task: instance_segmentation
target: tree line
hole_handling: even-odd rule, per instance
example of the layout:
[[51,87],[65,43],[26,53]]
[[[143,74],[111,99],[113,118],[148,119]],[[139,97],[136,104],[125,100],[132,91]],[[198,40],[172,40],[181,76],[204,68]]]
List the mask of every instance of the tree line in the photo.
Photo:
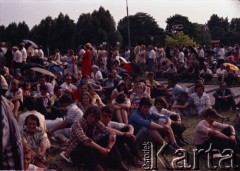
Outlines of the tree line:
[[[59,14],[57,18],[53,19],[49,16],[41,20],[41,22],[30,30],[28,26],[24,21],[17,24],[14,22],[10,24],[6,27],[2,25],[0,27],[0,42],[10,42],[14,45],[19,44],[24,39],[30,39],[44,47],[49,48],[51,52],[56,48],[63,50],[70,49],[68,48],[77,49],[82,44],[90,42],[94,45],[99,46],[104,42],[113,47],[120,45],[122,47],[126,47],[128,44],[128,27],[127,16],[120,20],[117,26],[110,12],[101,7],[97,10],[96,10],[91,13],[81,14],[76,23],[67,15]],[[130,35],[131,46],[135,46],[137,44],[158,44],[163,46],[167,44],[169,46],[178,46],[184,43],[180,40],[174,43],[173,39],[179,38],[179,33],[186,37],[187,35],[187,40],[190,44],[207,45],[211,44],[211,40],[220,40],[220,42],[227,45],[240,43],[240,18],[233,18],[229,23],[228,18],[220,17],[214,13],[205,24],[193,23],[189,21],[188,17],[177,14],[166,19],[167,24],[165,30],[159,27],[156,21],[153,17],[146,13],[140,12],[129,16],[130,30]]]

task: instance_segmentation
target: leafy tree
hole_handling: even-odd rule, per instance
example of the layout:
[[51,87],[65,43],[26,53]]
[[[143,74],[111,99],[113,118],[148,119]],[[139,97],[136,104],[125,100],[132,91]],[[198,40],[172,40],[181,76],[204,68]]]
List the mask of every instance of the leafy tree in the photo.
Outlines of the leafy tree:
[[18,28],[16,23],[14,21],[13,23],[9,24],[5,31],[6,39],[7,41],[11,42],[12,45],[18,45],[19,43],[18,32]]
[[96,10],[91,14],[82,14],[79,18],[77,23],[76,24],[74,36],[74,41],[73,41],[75,46],[81,44],[83,44],[87,42],[90,42],[96,45],[98,45],[102,43],[103,42],[107,42],[111,45],[115,45],[117,41],[121,41],[119,35],[116,31],[116,25],[113,18],[108,10],[106,10],[102,7],[100,7],[98,11]]
[[[130,30],[130,37],[131,43],[132,45],[139,44],[164,44],[165,34],[163,29],[159,28],[159,27],[157,23],[153,17],[145,13],[136,13],[135,15],[131,16],[129,16]],[[117,27],[123,38],[123,44],[126,45],[128,44],[128,26],[127,17],[125,17],[119,21],[118,26],[119,27]]]
[[166,24],[167,22],[166,30],[166,34],[168,35],[172,35],[172,36],[179,32],[183,32],[184,34],[188,35],[192,38],[195,38],[196,36],[196,31],[194,25],[187,19],[189,18],[178,14],[175,15],[168,18],[167,19]]
[[226,32],[228,30],[229,26],[228,18],[225,18],[225,19],[221,17],[217,16],[219,15],[213,14],[210,18],[210,19],[207,23],[209,30],[212,31],[215,27],[219,27],[221,28]]
[[223,36],[225,33],[224,29],[221,27],[217,27],[219,26],[215,27],[211,30],[211,36],[212,40],[221,40]]
[[186,35],[182,32],[178,32],[173,36],[168,36],[167,34],[165,41],[166,46],[173,47],[180,47],[196,45],[196,42],[187,35]]
[[224,44],[229,45],[238,44],[240,39],[240,32],[236,32],[230,31],[226,33],[222,36],[221,42]]
[[240,32],[240,18],[233,18],[230,23],[229,30],[231,31]]
[[73,41],[75,46],[78,46],[79,44],[83,44],[87,42],[93,42],[91,41],[94,36],[91,34],[95,32],[94,26],[92,22],[92,17],[90,13],[86,14],[81,14],[76,24],[74,34]]
[[195,28],[195,33],[194,40],[199,44],[203,45],[207,45],[211,43],[211,36],[209,31],[206,25],[199,24],[195,23],[193,23],[193,24]]
[[51,17],[49,16],[44,19],[42,20],[41,21],[39,25],[36,25],[32,28],[31,33],[30,39],[37,43],[42,44],[44,48],[45,47],[49,47],[50,46],[49,42],[50,44],[50,32],[52,27],[53,21]]
[[108,10],[106,10],[102,7],[100,7],[98,11],[94,11],[92,14],[93,21],[94,25],[96,23],[97,34],[94,42],[95,42],[98,44],[102,43],[104,41],[109,42],[110,45],[114,45],[115,44],[117,40],[116,39],[116,24],[113,18]]
[[18,24],[18,28],[16,29],[18,29],[18,33],[19,41],[21,41],[21,40],[29,38],[30,31],[28,26],[25,22],[21,22]]
[[66,15],[64,16],[61,12],[56,19],[54,19],[53,23],[52,23],[49,35],[49,40],[50,48],[53,49],[58,48],[64,50],[66,50],[70,48],[73,48],[72,43],[72,39],[74,31],[75,24],[74,24],[73,20],[70,19],[68,15]]
[[0,42],[5,41],[6,41],[5,27],[6,26],[1,25],[0,28]]

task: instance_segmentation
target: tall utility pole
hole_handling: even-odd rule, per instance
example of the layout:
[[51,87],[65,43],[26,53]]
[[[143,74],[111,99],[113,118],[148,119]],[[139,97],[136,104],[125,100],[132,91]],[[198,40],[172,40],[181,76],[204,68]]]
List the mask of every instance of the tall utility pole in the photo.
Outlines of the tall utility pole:
[[128,0],[126,0],[126,6],[127,16],[127,20],[128,34],[128,44],[129,48],[131,48],[130,35],[130,24],[129,19],[128,6]]

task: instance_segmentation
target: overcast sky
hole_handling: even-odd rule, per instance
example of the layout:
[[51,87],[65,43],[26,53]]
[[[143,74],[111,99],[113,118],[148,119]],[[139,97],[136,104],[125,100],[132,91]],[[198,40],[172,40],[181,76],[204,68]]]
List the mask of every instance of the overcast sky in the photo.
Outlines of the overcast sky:
[[[31,28],[35,25],[40,23],[40,21],[50,15],[53,19],[58,16],[60,12],[67,15],[76,22],[82,13],[91,13],[95,10],[98,10],[101,5],[104,9],[109,10],[115,21],[118,25],[119,20],[126,16],[126,0],[0,0],[0,25],[7,25],[13,22],[19,23],[20,22],[25,21],[27,25]],[[216,14],[220,17],[228,17],[229,21],[233,18],[240,18],[240,0],[128,0],[129,11],[129,15],[133,15],[139,12],[144,12],[150,14],[157,22],[160,27],[165,29],[166,25],[165,21],[169,17],[178,14],[185,16],[187,16],[190,22],[196,22],[200,24],[203,24],[207,22],[212,14]]]

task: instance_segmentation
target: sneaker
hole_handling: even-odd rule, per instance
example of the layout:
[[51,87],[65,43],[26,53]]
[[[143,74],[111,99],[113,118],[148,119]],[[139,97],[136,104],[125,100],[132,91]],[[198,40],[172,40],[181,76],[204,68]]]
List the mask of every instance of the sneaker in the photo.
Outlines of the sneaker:
[[60,155],[64,160],[65,158],[65,162],[66,161],[69,163],[73,164],[73,163],[70,157],[66,157],[65,154],[65,152],[61,152]]

